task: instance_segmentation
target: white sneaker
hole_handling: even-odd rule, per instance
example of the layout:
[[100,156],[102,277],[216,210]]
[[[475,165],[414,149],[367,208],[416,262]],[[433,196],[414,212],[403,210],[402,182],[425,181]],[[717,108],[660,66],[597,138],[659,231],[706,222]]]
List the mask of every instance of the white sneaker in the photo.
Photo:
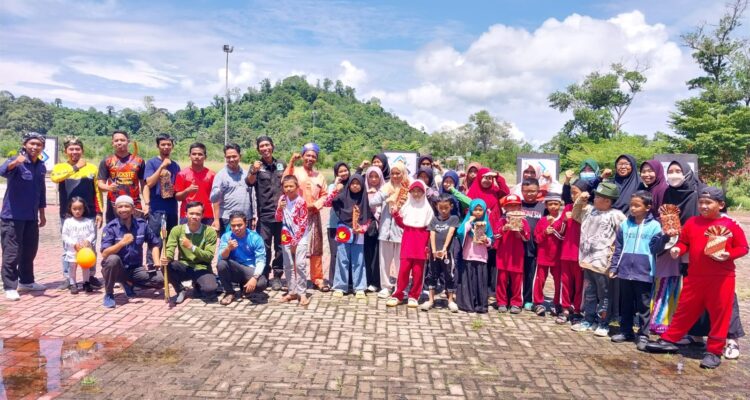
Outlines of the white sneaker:
[[599,325],[594,332],[594,335],[598,337],[607,337],[609,332],[609,327],[604,325]]
[[726,339],[726,346],[724,350],[724,357],[727,359],[735,359],[739,358],[740,354],[739,344],[738,344],[737,340],[733,339]]
[[391,292],[390,289],[385,288],[378,292],[378,298],[385,299],[389,298],[391,296]]
[[376,292],[377,290],[377,288],[375,286],[371,285],[369,285],[366,290],[369,292]]
[[410,308],[417,308],[419,305],[418,300],[413,298],[409,298],[408,301],[407,306]]
[[17,290],[6,290],[5,292],[6,298],[7,300],[12,301],[18,301],[20,300],[20,296]]
[[34,282],[30,284],[23,284],[19,283],[18,286],[18,292],[24,292],[41,291],[45,291],[47,287],[43,285],[36,282]]
[[428,300],[421,304],[419,308],[423,311],[428,311],[432,308],[434,304],[433,302]]
[[452,301],[448,303],[448,308],[451,312],[456,313],[459,311],[459,308],[455,302]]

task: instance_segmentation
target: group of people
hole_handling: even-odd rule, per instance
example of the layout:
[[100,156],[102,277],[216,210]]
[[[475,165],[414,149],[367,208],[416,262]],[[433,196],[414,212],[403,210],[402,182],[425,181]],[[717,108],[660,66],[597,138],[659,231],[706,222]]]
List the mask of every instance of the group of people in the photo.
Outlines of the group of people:
[[[334,164],[332,185],[316,167],[320,147],[308,142],[287,164],[274,158],[274,140],[264,135],[255,140],[260,158],[245,169],[240,165],[241,149],[236,143],[224,146],[226,166],[215,174],[204,165],[207,150],[201,142],[190,145],[190,166],[181,169],[171,156],[175,141],[167,135],[157,135],[158,156],[146,161],[129,151],[129,135],[122,130],[112,133],[113,153],[97,167],[83,159],[83,142],[73,137],[63,142],[67,161],[54,166],[50,179],[59,185],[65,289],[78,293],[76,254],[82,247],[95,247],[98,229],[103,225],[100,250],[103,284],[95,276],[95,268],[83,269],[82,290],[91,291],[104,287],[104,307],[115,308],[114,286],[119,282],[127,297],[135,296],[134,287],[163,287],[165,270],[178,304],[186,298],[183,281],[193,281],[193,293],[211,299],[223,291],[220,303],[226,306],[243,294],[272,290],[287,289],[279,301],[309,304],[308,281],[319,290],[340,298],[351,292],[359,299],[374,291],[390,308],[403,304],[426,311],[436,308],[438,291],[445,291],[448,310],[485,313],[494,305],[499,312],[551,314],[559,325],[569,323],[573,330],[608,338],[610,323],[619,320],[620,332],[610,337],[613,342],[635,342],[639,350],[675,352],[678,344],[698,344],[708,335],[702,367],[716,368],[724,358],[739,357],[738,339],[744,335],[734,294],[735,260],[748,253],[748,244],[740,225],[725,214],[726,199],[720,189],[704,185],[688,164],[673,160],[665,172],[661,163],[653,159],[638,165],[631,155],[617,157],[614,171],[600,168],[594,160],[586,160],[577,171],[566,171],[562,183],[531,165],[523,165],[522,181],[510,189],[501,174],[474,162],[461,172],[445,170],[429,156],[421,156],[413,172],[401,161],[391,165],[381,153],[353,168],[342,162]],[[23,151],[0,166],[0,175],[9,179],[0,222],[3,252],[2,274],[7,299],[19,300],[19,292],[45,289],[33,279],[33,261],[37,249],[39,227],[45,224],[44,164],[37,159],[46,139],[37,133],[25,134]],[[320,210],[331,207],[326,233],[331,254],[328,277],[323,277],[324,228]],[[554,295],[548,304],[543,291],[549,275],[554,283]],[[721,248],[707,251],[720,235]],[[649,334],[661,335],[657,341],[649,341]],[[218,252],[215,276],[212,263]]]

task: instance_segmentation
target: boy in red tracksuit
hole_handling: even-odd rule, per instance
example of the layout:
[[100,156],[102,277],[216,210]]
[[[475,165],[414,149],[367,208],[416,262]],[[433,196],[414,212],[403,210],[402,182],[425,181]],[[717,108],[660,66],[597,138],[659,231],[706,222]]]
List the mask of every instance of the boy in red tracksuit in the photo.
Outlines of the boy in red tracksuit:
[[565,220],[561,212],[562,199],[559,193],[549,192],[544,199],[548,215],[539,220],[534,230],[534,239],[537,244],[537,267],[533,285],[533,301],[535,306],[534,311],[538,316],[544,316],[546,312],[543,290],[547,277],[551,272],[554,284],[554,291],[552,313],[556,316],[560,309],[560,255],[563,238],[562,233]]
[[[743,231],[735,221],[721,214],[721,209],[725,208],[725,195],[719,188],[707,187],[700,191],[698,199],[699,216],[690,218],[682,228],[678,243],[670,251],[670,255],[675,259],[686,253],[689,254],[688,272],[683,281],[683,287],[673,319],[667,330],[657,342],[647,344],[646,349],[653,352],[676,352],[679,348],[674,344],[685,335],[704,312],[708,312],[711,325],[707,343],[707,350],[700,364],[702,368],[714,369],[720,365],[732,313],[735,288],[735,260],[748,253],[748,243]],[[731,236],[727,238],[724,250],[710,255],[703,254],[709,239],[708,232],[715,230],[714,226],[724,227]]]
[[[569,321],[574,324],[582,319],[583,270],[579,264],[579,248],[581,229],[581,224],[573,218],[573,203],[565,205],[562,213],[564,220],[562,235],[564,235],[560,255],[560,304],[563,312],[554,320],[558,324],[563,324]],[[574,202],[581,193],[590,191],[589,180],[579,179],[571,187],[571,196]]]
[[[496,267],[498,271],[496,290],[496,298],[499,312],[506,313],[510,304],[510,313],[517,314],[522,311],[523,301],[522,292],[525,251],[524,243],[530,239],[530,230],[528,222],[525,218],[521,220],[521,231],[512,230],[505,215],[500,217],[500,213],[490,213],[493,230],[494,245],[496,249]],[[522,210],[521,197],[511,194],[503,199],[501,204],[505,212]]]

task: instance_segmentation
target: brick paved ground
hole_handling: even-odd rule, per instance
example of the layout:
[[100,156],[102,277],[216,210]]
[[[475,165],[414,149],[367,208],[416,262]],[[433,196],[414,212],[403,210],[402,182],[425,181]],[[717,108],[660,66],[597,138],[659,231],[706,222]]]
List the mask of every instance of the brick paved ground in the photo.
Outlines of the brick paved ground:
[[[5,391],[0,387],[0,398],[32,398],[45,394],[65,399],[108,398],[118,399],[165,398],[522,398],[750,398],[750,341],[743,341],[745,355],[738,361],[725,361],[717,372],[698,369],[699,351],[686,354],[682,373],[677,371],[678,356],[642,354],[629,344],[613,345],[609,340],[572,332],[568,327],[555,325],[550,317],[540,318],[527,313],[516,316],[491,314],[451,314],[441,308],[427,313],[402,307],[389,309],[372,294],[365,302],[349,296],[339,300],[315,291],[308,309],[273,303],[280,294],[272,292],[225,307],[195,299],[171,309],[150,291],[110,312],[100,308],[101,294],[75,296],[49,289],[42,297],[23,296],[19,303],[0,302],[0,365]],[[52,287],[59,279],[59,247],[54,218],[44,232],[37,270],[38,280]],[[738,282],[744,321],[750,321],[750,260],[744,258]],[[750,228],[750,216],[743,216],[744,227]],[[118,289],[118,300],[125,299]]]

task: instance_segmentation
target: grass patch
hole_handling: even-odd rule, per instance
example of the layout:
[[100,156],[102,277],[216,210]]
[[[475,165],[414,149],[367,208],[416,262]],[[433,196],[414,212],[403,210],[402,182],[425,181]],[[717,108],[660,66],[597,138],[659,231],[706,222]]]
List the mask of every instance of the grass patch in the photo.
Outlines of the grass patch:
[[483,328],[484,326],[484,321],[481,319],[474,319],[471,324],[471,329],[475,331],[477,331]]

